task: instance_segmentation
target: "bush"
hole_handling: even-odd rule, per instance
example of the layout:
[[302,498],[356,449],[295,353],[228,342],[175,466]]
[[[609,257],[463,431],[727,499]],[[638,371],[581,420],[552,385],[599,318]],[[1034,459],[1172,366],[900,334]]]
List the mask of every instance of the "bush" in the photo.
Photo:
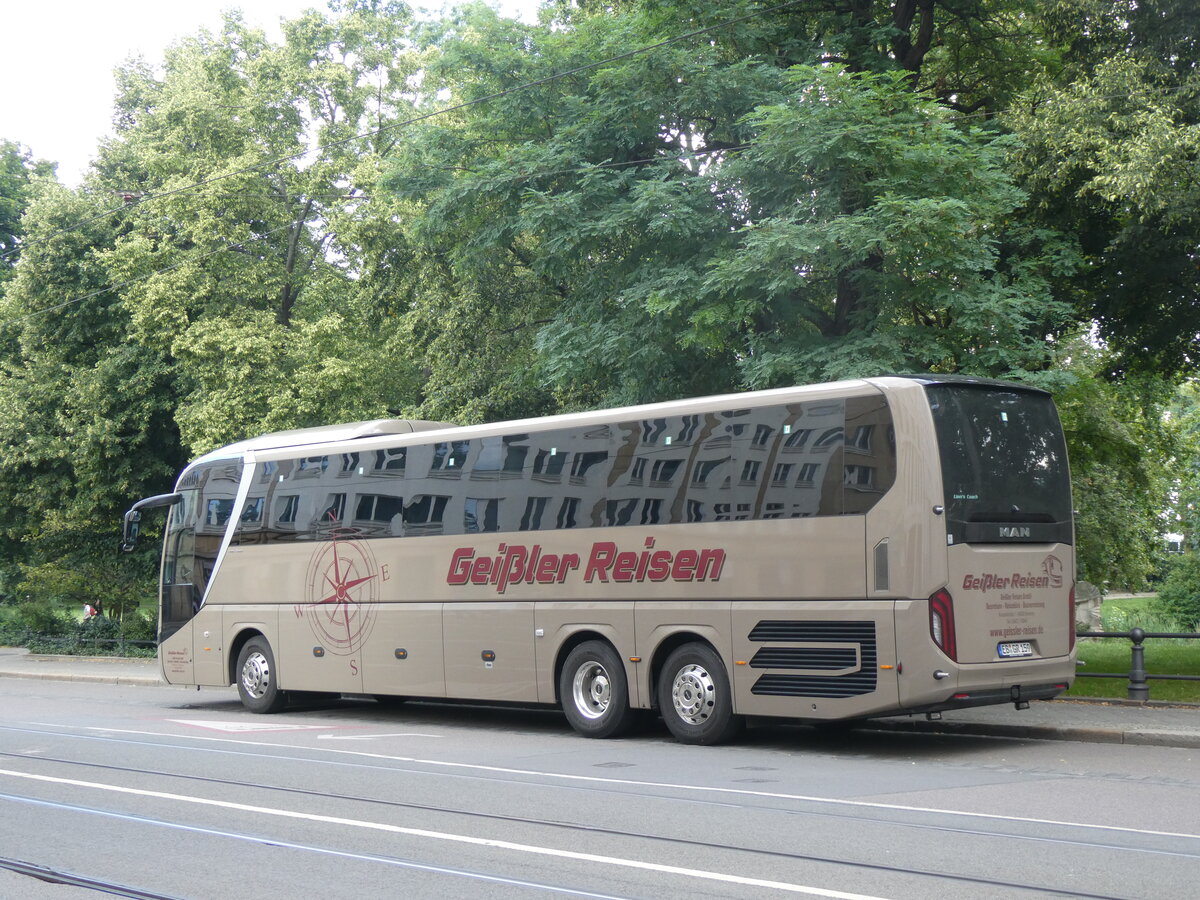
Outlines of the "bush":
[[1179,621],[1186,628],[1193,630],[1200,630],[1200,553],[1193,552],[1184,554],[1176,558],[1168,570],[1159,594],[1159,601],[1165,612]]

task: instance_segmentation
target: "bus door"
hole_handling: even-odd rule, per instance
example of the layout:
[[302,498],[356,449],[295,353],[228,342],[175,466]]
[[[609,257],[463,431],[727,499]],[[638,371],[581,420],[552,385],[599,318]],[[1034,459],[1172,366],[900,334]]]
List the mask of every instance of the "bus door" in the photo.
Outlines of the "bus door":
[[194,683],[194,649],[192,645],[192,630],[186,627],[200,608],[205,582],[205,572],[197,552],[197,512],[198,490],[182,491],[182,500],[172,507],[168,518],[161,571],[159,632],[160,658],[165,678],[170,683]]

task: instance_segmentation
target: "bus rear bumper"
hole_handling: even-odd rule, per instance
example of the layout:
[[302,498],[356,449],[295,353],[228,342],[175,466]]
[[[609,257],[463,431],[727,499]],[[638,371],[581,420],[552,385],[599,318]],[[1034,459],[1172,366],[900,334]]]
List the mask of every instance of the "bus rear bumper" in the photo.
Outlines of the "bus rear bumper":
[[1054,698],[1070,687],[1069,682],[1061,681],[1045,684],[1024,684],[998,688],[955,690],[943,699],[934,702],[906,708],[907,713],[927,713],[1009,703],[1019,705],[1034,700],[1046,700]]

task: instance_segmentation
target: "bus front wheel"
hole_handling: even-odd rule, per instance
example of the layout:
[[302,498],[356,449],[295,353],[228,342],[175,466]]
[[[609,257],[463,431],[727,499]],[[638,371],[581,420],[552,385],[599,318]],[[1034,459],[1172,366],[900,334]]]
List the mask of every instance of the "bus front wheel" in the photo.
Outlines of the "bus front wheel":
[[741,717],[734,715],[730,681],[719,655],[707,644],[691,643],[680,647],[668,655],[657,684],[659,708],[665,723],[677,740],[684,743],[710,745],[728,740],[739,732],[743,723]]
[[580,735],[595,738],[614,737],[626,732],[634,722],[636,713],[629,705],[628,683],[621,659],[610,645],[601,641],[587,641],[569,652],[560,674],[559,691],[562,708],[570,724]]
[[278,687],[278,676],[272,651],[266,638],[254,637],[247,641],[240,652],[237,665],[239,694],[242,703],[251,712],[264,714],[277,712],[285,706],[286,696]]

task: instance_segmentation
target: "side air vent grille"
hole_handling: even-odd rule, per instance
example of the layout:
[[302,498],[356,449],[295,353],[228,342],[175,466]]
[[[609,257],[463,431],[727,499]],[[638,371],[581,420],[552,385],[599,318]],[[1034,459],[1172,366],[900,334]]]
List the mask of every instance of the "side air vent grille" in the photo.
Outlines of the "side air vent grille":
[[[748,637],[755,642],[800,643],[810,645],[803,647],[761,647],[750,662],[751,668],[807,670],[803,674],[772,672],[762,674],[751,688],[752,693],[762,695],[826,698],[844,698],[871,693],[877,689],[877,648],[875,623],[871,621],[827,621],[765,620],[758,623]],[[829,670],[830,674],[820,674],[820,670]]]
[[812,648],[766,647],[758,650],[749,664],[752,668],[817,669],[840,670],[859,668],[858,650],[851,648]]
[[794,620],[765,620],[759,622],[750,633],[749,640],[757,642],[857,642],[867,640],[875,642],[875,623],[871,621],[816,621]]

